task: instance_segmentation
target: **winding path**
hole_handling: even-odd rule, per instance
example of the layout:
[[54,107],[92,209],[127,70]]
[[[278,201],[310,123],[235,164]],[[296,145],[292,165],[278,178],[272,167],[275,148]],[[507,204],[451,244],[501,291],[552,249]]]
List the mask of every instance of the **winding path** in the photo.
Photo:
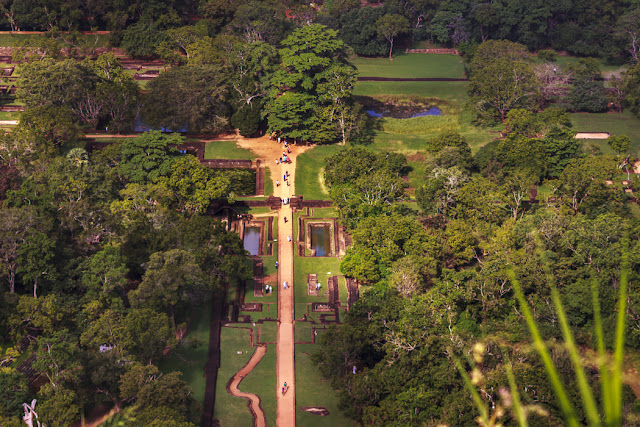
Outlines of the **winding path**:
[[253,416],[254,423],[252,424],[256,427],[266,427],[266,420],[264,412],[260,406],[260,399],[257,395],[240,391],[238,387],[240,383],[255,367],[260,361],[267,351],[267,345],[259,345],[256,349],[247,364],[239,371],[232,378],[227,385],[227,391],[232,395],[236,397],[242,397],[247,399],[249,408]]

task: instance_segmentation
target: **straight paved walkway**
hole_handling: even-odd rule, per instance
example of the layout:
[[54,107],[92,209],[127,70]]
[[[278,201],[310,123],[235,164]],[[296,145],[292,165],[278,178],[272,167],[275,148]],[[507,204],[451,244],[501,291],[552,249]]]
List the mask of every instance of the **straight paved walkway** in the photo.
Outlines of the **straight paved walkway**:
[[[278,245],[279,275],[278,314],[279,324],[277,336],[277,416],[276,425],[280,427],[295,427],[295,371],[294,348],[294,306],[293,257],[294,253],[293,244],[293,225],[292,210],[289,204],[282,206],[279,212],[278,225]],[[293,196],[295,168],[295,162],[293,158],[291,164],[283,164],[273,170],[279,174],[280,185],[275,192],[283,199]],[[287,170],[290,174],[288,178],[291,186],[287,186],[283,178]],[[283,396],[282,387],[286,381],[287,388]],[[288,282],[288,289],[284,289],[284,282]],[[287,241],[290,236],[292,241]]]

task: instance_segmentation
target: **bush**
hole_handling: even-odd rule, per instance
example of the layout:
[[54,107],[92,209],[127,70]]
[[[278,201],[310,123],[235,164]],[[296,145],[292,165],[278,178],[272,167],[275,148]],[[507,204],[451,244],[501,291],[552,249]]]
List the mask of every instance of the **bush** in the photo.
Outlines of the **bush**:
[[555,51],[551,50],[540,50],[542,51],[538,51],[538,59],[544,62],[556,62],[557,59],[557,55]]

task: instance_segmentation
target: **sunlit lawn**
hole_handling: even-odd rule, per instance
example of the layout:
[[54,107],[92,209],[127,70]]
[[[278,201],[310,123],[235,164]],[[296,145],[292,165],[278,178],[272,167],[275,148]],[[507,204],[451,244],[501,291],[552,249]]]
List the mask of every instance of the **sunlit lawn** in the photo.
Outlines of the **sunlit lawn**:
[[[261,400],[261,406],[265,414],[267,426],[275,426],[276,416],[276,401],[277,397],[276,392],[277,388],[276,365],[276,345],[272,344],[267,346],[267,351],[259,363],[245,379],[240,384],[239,389],[246,392],[253,393],[259,396]],[[249,422],[246,426],[252,426]],[[275,326],[275,322],[268,322],[274,324]]]
[[[226,390],[226,385],[236,372],[242,368],[249,360],[253,354],[254,350],[250,345],[249,337],[249,333],[246,329],[242,329],[227,327],[223,327],[221,331],[221,357],[220,366],[217,379],[214,417],[219,420],[221,426],[243,427],[252,425],[253,418],[247,404],[247,400],[243,398],[233,397]],[[242,382],[239,389],[244,390]]]
[[[620,114],[616,113],[577,113],[571,114],[571,118],[575,132],[608,132],[614,135],[627,135],[631,140],[631,145],[628,153],[637,155],[640,148],[640,120],[629,111],[626,111]],[[587,141],[599,146],[604,153],[612,153],[605,140],[589,140]]]
[[429,98],[436,98],[448,101],[457,101],[463,103],[467,101],[467,82],[419,82],[413,81],[391,82],[378,82],[362,81],[357,83],[354,93],[356,95],[368,96],[385,95],[399,95],[424,97]]
[[243,148],[237,146],[236,142],[232,141],[213,141],[207,143],[206,146],[204,158],[207,159],[247,159],[252,160],[258,157],[250,150]]
[[328,146],[318,146],[298,156],[296,160],[295,189],[297,194],[303,195],[306,200],[323,200],[328,199],[328,192],[326,192],[321,183],[321,175],[325,158],[339,151],[345,147],[334,145]]
[[372,58],[350,57],[349,61],[358,68],[359,76],[379,77],[412,78],[464,78],[464,68],[461,56],[449,54],[399,54],[391,61],[387,58]]

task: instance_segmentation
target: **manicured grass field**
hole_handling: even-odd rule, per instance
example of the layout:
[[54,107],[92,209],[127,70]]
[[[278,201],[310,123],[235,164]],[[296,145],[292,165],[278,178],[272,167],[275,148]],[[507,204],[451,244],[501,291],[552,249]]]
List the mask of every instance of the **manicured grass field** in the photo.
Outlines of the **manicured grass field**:
[[[295,319],[300,318],[307,313],[307,303],[318,302],[326,302],[329,297],[323,293],[328,290],[327,281],[329,277],[341,274],[339,269],[340,261],[337,257],[300,257],[296,256],[294,260],[295,307]],[[307,287],[306,274],[317,274],[318,281],[321,285],[320,294],[316,297],[307,295]],[[345,307],[347,298],[346,287],[340,284],[340,299]],[[309,315],[317,320],[320,314],[309,311]]]
[[318,146],[298,156],[296,162],[296,168],[295,181],[296,193],[303,195],[306,200],[325,200],[329,198],[326,190],[321,182],[321,170],[324,166],[324,159],[346,147],[340,146],[332,145],[330,146]]
[[264,195],[267,196],[273,195],[274,189],[273,182],[271,176],[271,172],[269,167],[265,167],[264,180],[265,178],[264,187]]
[[[267,426],[275,426],[277,413],[276,392],[277,388],[276,365],[276,345],[268,345],[266,354],[263,357],[260,362],[253,370],[240,384],[239,389],[243,391],[253,393],[259,396],[261,400],[261,406],[265,414]],[[251,423],[245,425],[251,427]],[[223,427],[228,424],[222,424]]]
[[308,344],[297,344],[295,348],[296,391],[296,404],[297,408],[308,406],[320,406],[325,408],[329,411],[330,415],[322,417],[296,409],[296,424],[300,426],[309,427],[351,427],[354,421],[345,416],[338,408],[338,399],[336,391],[331,386],[330,381],[322,377],[317,367],[312,363],[310,355],[316,351],[316,345]]
[[[631,145],[628,153],[637,155],[640,148],[640,120],[629,111],[626,111],[620,114],[616,113],[577,113],[571,114],[571,118],[575,132],[608,132],[614,135],[627,135],[631,140]],[[589,140],[587,141],[598,145],[604,153],[612,153],[605,140]]]
[[391,61],[387,58],[372,58],[350,57],[349,62],[356,66],[359,72],[359,76],[376,77],[417,78],[464,78],[464,69],[462,58],[456,55],[448,54],[402,54],[397,56]]
[[[205,303],[196,308],[193,321],[190,326],[186,339],[186,343],[175,348],[172,352],[169,358],[161,362],[159,366],[162,372],[166,373],[176,371],[182,372],[182,379],[193,389],[193,398],[203,404],[206,381],[204,374],[204,368],[208,358],[209,330],[210,322],[211,304]],[[197,346],[188,345],[190,340],[196,340]]]
[[250,150],[239,147],[237,145],[234,141],[213,141],[207,143],[204,158],[207,159],[247,159],[252,160],[256,158],[256,155]]
[[467,82],[419,82],[413,81],[391,82],[372,82],[364,81],[357,84],[353,94],[364,96],[391,95],[400,95],[436,98],[448,101],[457,101],[462,105],[467,99]]
[[[231,396],[226,390],[226,385],[236,372],[242,368],[249,360],[255,350],[249,344],[249,333],[246,329],[242,329],[229,327],[223,327],[221,331],[221,358],[217,381],[216,390],[215,411],[214,415],[216,419],[220,420],[220,425],[225,426],[240,427],[251,426],[253,418],[247,405],[246,399]],[[245,384],[241,383],[240,389],[245,390]]]

